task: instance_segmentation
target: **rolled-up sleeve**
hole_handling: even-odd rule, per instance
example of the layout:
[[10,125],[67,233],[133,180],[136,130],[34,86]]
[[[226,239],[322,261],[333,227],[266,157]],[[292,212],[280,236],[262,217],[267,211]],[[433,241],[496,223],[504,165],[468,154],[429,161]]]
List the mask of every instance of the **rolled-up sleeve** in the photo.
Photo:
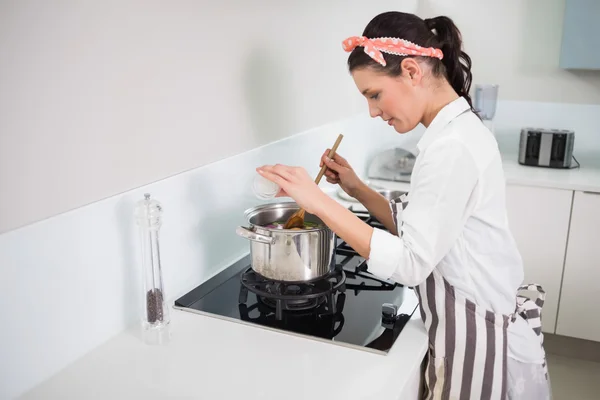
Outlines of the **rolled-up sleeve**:
[[433,143],[423,152],[419,167],[415,167],[408,204],[401,214],[403,223],[400,237],[379,229],[374,229],[370,242],[370,252],[367,269],[372,273],[384,279],[389,279],[408,286],[416,286],[425,281],[435,267],[450,250],[460,235],[476,203],[476,186],[479,176],[477,166],[471,154],[463,143],[453,138],[440,138]]

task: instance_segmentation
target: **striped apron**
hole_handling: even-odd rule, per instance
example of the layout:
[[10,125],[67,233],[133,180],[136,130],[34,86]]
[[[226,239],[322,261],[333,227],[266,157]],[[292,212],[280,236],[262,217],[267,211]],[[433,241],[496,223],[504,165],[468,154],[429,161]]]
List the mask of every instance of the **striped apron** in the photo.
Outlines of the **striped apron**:
[[[545,293],[539,285],[527,285],[520,287],[518,291],[534,291],[538,297],[533,298],[517,293],[515,312],[509,316],[492,312],[481,307],[458,293],[435,268],[425,282],[414,288],[419,299],[421,316],[429,336],[429,345],[427,365],[425,373],[425,399],[507,399],[507,330],[510,323],[515,321],[518,315],[524,318],[540,338],[540,346],[543,342],[543,336],[541,332],[541,311]],[[397,231],[402,236],[402,211],[408,204],[406,194],[390,202]],[[547,377],[546,362],[543,366]]]

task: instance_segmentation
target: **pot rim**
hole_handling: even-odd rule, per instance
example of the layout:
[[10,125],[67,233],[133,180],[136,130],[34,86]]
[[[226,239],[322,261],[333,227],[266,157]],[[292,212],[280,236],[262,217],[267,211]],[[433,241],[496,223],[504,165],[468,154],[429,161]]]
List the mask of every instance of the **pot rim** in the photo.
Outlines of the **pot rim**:
[[292,209],[296,212],[300,208],[296,202],[292,201],[284,201],[286,202],[269,203],[263,204],[248,209],[243,213],[251,229],[257,227],[270,232],[283,233],[289,233],[298,234],[307,232],[326,231],[331,229],[319,218],[323,223],[323,227],[319,228],[299,229],[270,228],[250,223],[250,219],[261,211],[266,210],[282,208],[283,209]]

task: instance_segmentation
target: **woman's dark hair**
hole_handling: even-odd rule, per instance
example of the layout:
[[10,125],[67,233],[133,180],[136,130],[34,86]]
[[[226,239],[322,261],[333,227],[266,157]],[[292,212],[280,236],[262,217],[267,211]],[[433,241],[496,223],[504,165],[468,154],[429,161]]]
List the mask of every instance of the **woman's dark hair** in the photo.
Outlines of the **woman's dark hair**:
[[473,110],[472,102],[469,93],[472,80],[471,65],[471,59],[462,49],[462,40],[461,33],[450,18],[442,16],[424,20],[413,14],[398,12],[385,12],[372,19],[363,32],[363,36],[368,38],[389,37],[404,39],[424,47],[440,48],[444,55],[442,60],[432,57],[405,56],[383,53],[387,65],[383,67],[364,52],[364,48],[358,47],[353,50],[348,59],[348,65],[350,72],[357,69],[367,67],[373,68],[393,77],[401,75],[401,63],[404,58],[411,57],[418,57],[431,66],[434,76],[444,76],[458,95],[465,98]]

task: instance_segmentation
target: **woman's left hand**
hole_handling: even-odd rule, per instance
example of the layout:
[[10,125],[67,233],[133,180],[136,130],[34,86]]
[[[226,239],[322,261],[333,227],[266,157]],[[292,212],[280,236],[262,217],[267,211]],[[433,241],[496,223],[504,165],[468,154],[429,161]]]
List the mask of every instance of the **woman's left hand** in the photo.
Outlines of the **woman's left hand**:
[[319,208],[323,201],[327,196],[317,185],[304,168],[298,167],[294,167],[277,164],[273,166],[267,165],[257,168],[257,172],[267,179],[279,185],[281,190],[277,197],[290,197],[302,208],[311,214],[317,214]]

